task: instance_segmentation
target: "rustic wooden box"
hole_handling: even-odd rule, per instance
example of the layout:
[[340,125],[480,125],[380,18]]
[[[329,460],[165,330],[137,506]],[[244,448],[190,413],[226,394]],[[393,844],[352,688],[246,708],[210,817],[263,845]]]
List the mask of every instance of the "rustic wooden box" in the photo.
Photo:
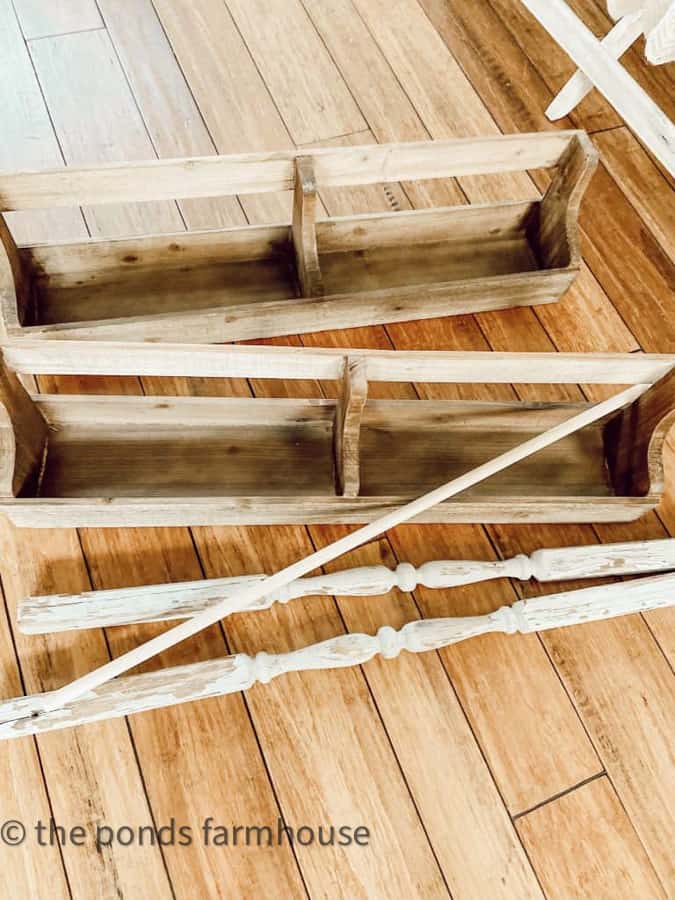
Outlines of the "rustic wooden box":
[[[575,278],[580,266],[577,219],[580,201],[598,158],[584,131],[554,132],[408,144],[377,145],[134,163],[0,175],[0,211],[294,190],[293,223],[120,239],[16,246],[0,216],[0,309],[7,336],[188,342],[224,342],[552,302],[558,300]],[[316,191],[322,187],[393,182],[553,167],[558,166],[543,200],[351,216],[315,221]]]
[[[461,522],[567,522],[632,520],[657,504],[663,490],[662,444],[675,418],[675,356],[328,350],[246,346],[206,346],[29,341],[25,339],[3,347],[0,437],[0,510],[19,525],[36,527],[272,523],[364,522],[481,463],[579,411],[586,404],[368,399],[368,382],[547,383],[652,384],[630,407],[578,432],[431,510],[422,521]],[[15,373],[30,374],[81,374],[337,380],[341,387],[338,400],[144,396],[30,395]]]

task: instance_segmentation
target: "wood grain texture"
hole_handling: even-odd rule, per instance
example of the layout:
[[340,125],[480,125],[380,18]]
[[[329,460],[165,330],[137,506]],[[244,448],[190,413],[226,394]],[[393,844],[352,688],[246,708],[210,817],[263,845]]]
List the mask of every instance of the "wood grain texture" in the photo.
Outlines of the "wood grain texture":
[[[33,742],[14,742],[0,748],[0,764],[3,775],[0,786],[4,807],[9,818],[22,822],[48,821],[53,811],[42,773],[40,752]],[[32,844],[13,846],[3,842],[0,848],[0,883],[2,891],[8,896],[15,894],[47,899],[66,900],[70,895],[66,873],[58,847],[42,847],[43,853],[36,859]],[[8,616],[4,612],[0,624],[0,651],[2,662],[0,689],[3,697],[23,691],[21,673],[12,640],[12,631]],[[10,526],[3,522],[0,526],[0,544],[3,554],[14,551],[9,536]],[[7,595],[2,598],[7,602]]]
[[[98,822],[125,822],[136,828],[152,819],[134,749],[125,723],[119,720],[74,733],[48,736],[38,744],[43,769],[49,786],[50,801],[57,821],[81,824],[90,835]],[[49,589],[48,585],[77,590],[91,586],[76,533],[65,530],[46,533],[40,542],[33,541],[29,532],[16,533],[5,524],[3,531],[4,554],[3,583],[11,617],[20,597],[28,591]],[[91,844],[85,849],[71,844],[61,850],[71,890],[83,896],[93,889],[105,894],[114,883],[122,893],[139,889],[144,897],[171,897],[171,889],[158,846],[129,847],[113,846],[99,854]],[[47,689],[66,673],[72,675],[93,664],[109,659],[103,631],[91,631],[85,641],[72,642],[66,634],[39,638],[39,648],[17,635],[15,641],[22,663],[22,674],[26,689]],[[81,786],[77,791],[72,789],[73,783]]]
[[[443,364],[469,364],[471,354],[362,352],[269,348],[175,348],[96,344],[86,358],[77,344],[70,371],[64,363],[62,343],[47,346],[61,373],[153,374],[157,372],[214,377],[230,375],[279,377],[285,370],[274,362],[285,357],[288,372],[298,379],[316,372],[344,376],[345,368],[358,383],[349,382],[334,425],[338,480],[343,495],[336,497],[331,487],[333,465],[330,434],[331,403],[197,399],[172,398],[169,402],[119,397],[95,400],[25,397],[26,409],[47,418],[52,431],[38,489],[1,506],[18,521],[44,527],[59,506],[77,525],[94,524],[87,516],[98,507],[108,524],[181,524],[180,515],[187,514],[186,524],[270,521],[275,510],[289,521],[373,521],[378,508],[385,509],[450,481],[468,492],[460,500],[431,511],[430,520],[472,520],[482,501],[486,521],[513,521],[524,515],[564,521],[614,515],[620,521],[654,505],[663,490],[661,451],[672,421],[671,372],[653,387],[654,402],[632,407],[646,410],[640,427],[630,427],[617,445],[610,424],[606,438],[600,427],[586,427],[614,411],[628,408],[650,386],[640,382],[597,405],[505,404],[365,400],[370,369],[377,380],[405,377],[453,383]],[[659,369],[664,359],[630,356],[596,357],[600,380],[630,381],[629,372],[646,363]],[[53,370],[39,341],[34,352],[45,368],[27,363],[33,351],[21,342],[5,349],[5,363],[31,374]],[[515,355],[512,359],[532,376],[538,359],[543,382],[551,382],[544,356]],[[420,502],[409,514],[423,518],[433,504]],[[188,371],[173,366],[172,357],[187,357]],[[8,467],[12,467],[11,438],[17,431],[8,428]],[[514,372],[501,367],[500,381],[515,379]],[[357,460],[362,493],[355,495]],[[266,474],[269,457],[275,458],[274,472]],[[439,505],[459,491],[437,496]],[[615,365],[623,361],[625,374],[615,374]],[[225,469],[220,462],[224,452],[231,458]],[[495,354],[477,355],[494,364]],[[636,413],[624,414],[629,424]]]
[[365,364],[362,360],[346,357],[342,383],[342,393],[337,405],[334,432],[335,461],[338,493],[344,496],[355,497],[359,495],[360,481],[360,436],[363,410],[366,402],[368,386]]
[[[520,818],[517,826],[548,898],[581,898],[608,891],[627,892],[634,896],[657,899],[666,896],[624,809],[607,777],[602,777]],[[557,835],[553,847],[547,852],[543,848],[553,834]]]
[[[544,637],[544,642],[573,698],[608,773],[662,883],[667,886],[673,883],[673,860],[660,839],[663,829],[672,829],[674,811],[666,798],[672,794],[670,787],[663,788],[673,781],[672,749],[669,744],[667,723],[673,715],[672,671],[640,616],[593,624],[586,630],[552,632]],[[491,529],[502,552],[525,551],[544,540],[561,539],[578,542],[585,536],[582,525],[550,531],[541,528],[534,531],[526,526]],[[537,586],[517,584],[520,596],[530,596],[541,592]],[[641,747],[639,757],[633,752],[636,745]],[[644,697],[652,697],[654,702],[645,704]],[[595,535],[586,533],[587,540],[593,541]]]
[[639,214],[668,256],[675,264],[675,197],[672,191],[667,190],[662,175],[639,143],[625,127],[593,136],[594,142],[602,154],[603,164],[619,187]]
[[[227,5],[256,64],[279,109],[280,114],[295,144],[306,144],[365,129],[367,125],[346,86],[341,75],[309,20],[300,0],[274,0],[270,3],[259,0],[228,0]],[[293,53],[288,53],[288,35],[293,37]]]

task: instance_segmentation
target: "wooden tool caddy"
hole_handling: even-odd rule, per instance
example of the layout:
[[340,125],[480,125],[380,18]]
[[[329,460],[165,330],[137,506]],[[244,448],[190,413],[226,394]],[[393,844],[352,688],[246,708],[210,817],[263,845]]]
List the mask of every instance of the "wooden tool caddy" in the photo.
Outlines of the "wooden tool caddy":
[[[0,308],[6,335],[12,337],[191,342],[222,342],[547,303],[558,300],[574,280],[580,266],[577,218],[580,201],[598,158],[584,131],[556,131],[447,141],[351,147],[129,163],[0,175],[0,212],[31,208],[163,200],[293,190],[293,223],[130,238],[16,246],[0,215]],[[558,166],[542,201],[523,201],[316,219],[317,191],[325,187],[394,182],[513,171]]]
[[[590,404],[403,400],[375,400],[368,398],[368,382],[501,383],[580,383],[652,385],[627,408],[572,435],[427,512],[421,521],[462,522],[565,522],[633,520],[657,504],[663,490],[662,444],[675,418],[675,356],[340,350],[245,346],[205,346],[28,341],[24,338],[3,347],[0,440],[0,510],[19,525],[33,527],[366,522],[567,418]],[[40,395],[26,392],[20,377],[45,374],[179,376],[261,379],[315,379],[336,381],[341,385],[338,400],[144,396]]]

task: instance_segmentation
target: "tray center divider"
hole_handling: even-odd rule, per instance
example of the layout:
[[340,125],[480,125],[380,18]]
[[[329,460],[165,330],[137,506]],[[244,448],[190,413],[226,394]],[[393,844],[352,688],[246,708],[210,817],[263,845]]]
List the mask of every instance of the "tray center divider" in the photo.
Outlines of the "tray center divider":
[[347,356],[345,360],[340,393],[337,399],[334,426],[334,450],[336,481],[336,491],[338,495],[348,497],[358,497],[360,487],[360,433],[363,410],[367,399],[368,386],[367,375],[367,361],[364,357]]

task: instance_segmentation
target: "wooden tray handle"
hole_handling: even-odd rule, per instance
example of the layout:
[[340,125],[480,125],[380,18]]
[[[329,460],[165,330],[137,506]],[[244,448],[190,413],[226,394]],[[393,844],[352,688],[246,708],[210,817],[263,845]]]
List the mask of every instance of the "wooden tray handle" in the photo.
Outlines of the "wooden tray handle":
[[0,496],[7,497],[18,496],[30,485],[37,489],[47,448],[48,425],[15,374],[0,360]]
[[612,482],[618,496],[643,496],[662,493],[665,488],[663,457],[664,443],[675,423],[675,367],[657,382],[637,400],[624,410],[614,415],[605,426],[605,452]]
[[548,268],[577,267],[581,265],[581,251],[578,232],[578,220],[581,201],[599,162],[599,153],[585,132],[576,132],[561,157],[556,172],[540,204],[536,236],[542,263]]

